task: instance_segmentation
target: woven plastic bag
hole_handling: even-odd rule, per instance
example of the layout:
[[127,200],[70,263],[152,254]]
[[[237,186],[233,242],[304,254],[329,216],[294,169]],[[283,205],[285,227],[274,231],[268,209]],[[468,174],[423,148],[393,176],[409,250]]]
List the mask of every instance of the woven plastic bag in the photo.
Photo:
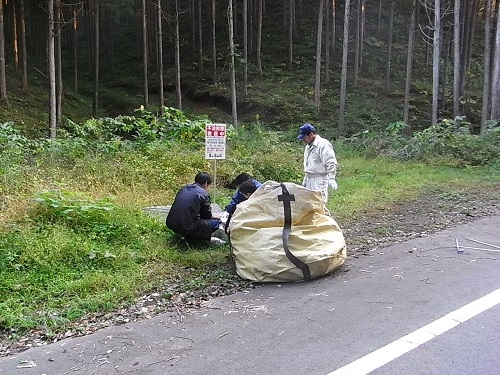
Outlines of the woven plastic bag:
[[346,256],[346,246],[343,234],[335,220],[325,214],[321,192],[311,190],[296,184],[267,181],[247,200],[238,205],[229,223],[230,241],[238,275],[245,279],[261,282],[279,282],[307,280],[327,274],[344,263]]

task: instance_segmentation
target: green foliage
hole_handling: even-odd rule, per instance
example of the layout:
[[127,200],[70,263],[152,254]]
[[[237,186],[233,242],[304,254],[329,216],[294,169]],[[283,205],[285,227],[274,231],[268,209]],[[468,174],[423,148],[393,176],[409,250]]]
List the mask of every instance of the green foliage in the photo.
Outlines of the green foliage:
[[64,190],[43,190],[32,200],[38,204],[31,213],[31,217],[36,220],[46,221],[50,223],[62,223],[73,229],[86,231],[90,231],[103,226],[110,222],[110,212],[117,207],[111,203],[110,198],[106,198],[92,199],[83,193]]
[[430,160],[440,158],[442,162],[456,166],[474,166],[498,163],[500,152],[500,126],[494,123],[490,123],[484,136],[472,134],[471,125],[463,116],[455,119],[440,119],[437,124],[415,133],[410,138],[404,135],[408,125],[400,121],[388,125],[382,135],[367,130],[357,134],[344,142],[371,156],[380,155],[386,155],[403,159]]
[[198,144],[203,141],[205,124],[209,122],[209,118],[199,117],[191,120],[181,111],[175,108],[163,106],[160,117],[141,107],[135,110],[133,115],[129,116],[121,115],[114,118],[106,117],[95,119],[88,119],[83,124],[79,124],[69,121],[66,123],[65,130],[73,137],[83,138],[89,140],[94,140],[105,141],[112,144],[120,144],[116,141],[133,141],[135,145],[141,147],[155,141],[182,141],[191,144]]
[[15,128],[13,122],[0,123],[0,174],[6,173],[7,167],[12,164],[20,163],[26,157],[26,152],[29,148],[32,142],[27,138],[23,136],[17,128]]
[[30,149],[35,142],[30,140],[22,135],[12,122],[0,123],[0,210],[6,206],[9,194],[16,190],[20,190],[21,185],[26,181],[26,174],[24,170],[27,160],[31,154]]

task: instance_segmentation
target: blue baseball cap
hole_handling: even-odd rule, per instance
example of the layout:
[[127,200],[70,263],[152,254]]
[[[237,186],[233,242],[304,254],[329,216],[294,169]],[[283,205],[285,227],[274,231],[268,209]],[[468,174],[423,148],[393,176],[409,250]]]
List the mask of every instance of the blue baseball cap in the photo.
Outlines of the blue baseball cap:
[[306,124],[301,125],[299,129],[299,135],[295,138],[298,139],[303,139],[304,136],[307,135],[312,132],[316,133],[316,130],[314,126],[308,123],[304,123]]

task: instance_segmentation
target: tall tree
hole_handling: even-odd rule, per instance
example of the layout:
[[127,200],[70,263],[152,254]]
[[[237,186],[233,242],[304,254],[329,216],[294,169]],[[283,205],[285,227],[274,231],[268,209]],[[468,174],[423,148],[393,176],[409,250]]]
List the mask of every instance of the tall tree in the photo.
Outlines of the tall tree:
[[453,92],[453,109],[454,117],[458,117],[460,110],[459,103],[460,105],[460,66],[461,68],[460,59],[460,6],[461,0],[454,0],[454,24],[453,28],[454,32],[453,52],[454,58],[454,69]]
[[335,51],[336,33],[336,0],[329,0],[331,3],[331,44],[330,42],[331,55],[333,55]]
[[346,93],[347,79],[347,64],[348,56],[349,34],[349,22],[350,4],[350,0],[345,0],[344,15],[343,38],[342,66],[341,78],[340,99],[339,119],[338,128],[338,135],[342,137],[345,133],[345,110],[347,91]]
[[99,0],[95,0],[94,7],[94,77],[93,100],[92,114],[96,118],[98,109],[99,101],[99,84],[100,62],[100,34],[99,19],[100,11]]
[[62,72],[62,43],[61,39],[62,30],[61,3],[57,0],[54,5],[55,18],[55,55],[56,77],[56,119],[57,127],[61,126],[62,110],[63,85]]
[[443,25],[442,43],[443,47],[442,46],[443,53],[441,54],[445,56],[442,57],[443,63],[443,68],[441,69],[443,73],[441,74],[442,78],[441,89],[441,109],[446,108],[446,97],[448,86],[448,70],[451,51],[452,39],[452,34],[451,25],[445,30]]
[[314,101],[317,113],[319,112],[321,104],[321,64],[322,38],[324,3],[325,0],[319,0],[318,22],[317,25],[317,36],[316,59],[316,73],[315,82]]
[[[79,10],[82,5],[80,4],[72,4],[71,10],[72,14],[71,24],[72,48],[72,55],[73,81],[73,90],[76,94],[78,91],[78,48],[77,50],[78,42],[78,18]],[[72,1],[78,1],[74,0]]]
[[[490,99],[491,89],[490,82],[491,70],[490,66],[491,56],[491,27],[492,5],[492,0],[486,0],[485,7],[485,34],[484,61],[483,84],[482,107],[481,123],[480,128],[480,132],[483,136],[486,131],[486,123],[490,116]],[[454,0],[457,2],[458,0]]]
[[361,50],[360,43],[361,45],[361,22],[362,24],[361,17],[362,19],[361,12],[361,1],[356,2],[356,11],[355,46],[354,60],[353,64],[354,66],[353,79],[353,83],[354,87],[357,87],[358,83],[361,60],[360,54]]
[[325,9],[325,51],[324,56],[325,66],[324,83],[328,83],[330,79],[330,43],[331,45],[330,38],[331,34],[330,29],[331,25],[330,24],[330,1],[326,0],[324,5]]
[[232,0],[229,0],[228,15],[229,40],[230,52],[230,74],[231,88],[232,120],[232,124],[236,129],[237,125],[237,100],[236,91],[235,68],[235,55],[234,32],[234,20],[233,7]]
[[262,71],[261,49],[262,39],[263,6],[263,0],[257,0],[258,4],[257,5],[258,9],[257,32],[257,43],[256,52],[257,66],[259,74],[259,77],[263,78],[262,77],[263,72]]
[[216,35],[216,0],[211,0],[211,8],[212,30],[212,72],[213,84],[216,88],[218,84],[217,73],[217,58]]
[[389,91],[390,83],[391,62],[392,54],[392,43],[393,25],[394,11],[395,3],[396,2],[392,1],[389,16],[388,37],[387,42],[387,56],[386,61],[385,84],[385,89]]
[[57,112],[56,114],[56,78],[55,55],[55,31],[54,8],[54,0],[48,0],[48,34],[49,38],[48,45],[48,65],[49,87],[49,104],[50,108],[49,113],[49,135],[50,139],[56,139]]
[[147,26],[146,5],[146,0],[142,0],[141,7],[142,34],[142,43],[143,73],[143,102],[144,106],[148,106],[149,102],[149,98],[148,93],[149,92],[148,85],[148,43],[147,34],[148,30]]
[[409,34],[408,38],[407,57],[406,67],[405,90],[404,106],[403,115],[403,121],[407,124],[409,124],[409,102],[411,83],[411,79],[413,60],[412,61],[413,55],[415,32],[417,4],[417,0],[413,0],[411,13],[410,18]]
[[202,11],[201,0],[198,0],[197,5],[197,20],[198,28],[197,26],[198,32],[198,74],[201,79],[203,76],[204,69],[203,62],[203,37],[202,16]]
[[7,98],[6,77],[5,51],[5,39],[4,28],[3,5],[3,0],[0,0],[0,99],[3,99]]
[[435,0],[434,3],[433,46],[433,70],[432,93],[432,113],[431,122],[433,125],[437,123],[438,115],[439,82],[440,55],[441,41],[441,0]]
[[460,83],[460,96],[465,97],[465,90],[466,76],[470,66],[470,62],[472,54],[473,39],[475,18],[477,13],[478,4],[478,0],[470,0],[464,3],[464,11],[462,16],[463,28],[461,42],[461,52]]
[[19,10],[19,23],[18,21],[20,32],[20,62],[22,78],[21,81],[21,89],[26,90],[28,86],[27,75],[27,59],[26,36],[26,24],[25,13],[24,0],[18,0]]
[[157,49],[158,53],[157,54],[157,63],[159,94],[160,103],[160,107],[159,111],[161,116],[163,110],[164,104],[164,85],[163,68],[164,70],[163,63],[163,46],[162,23],[162,11],[161,0],[157,0],[157,45],[158,43]]
[[288,0],[288,54],[288,58],[287,62],[288,70],[292,71],[293,67],[293,45],[294,23],[294,15],[293,11],[294,7],[294,0]]
[[500,7],[497,2],[496,17],[496,30],[494,52],[494,62],[492,78],[492,86],[491,101],[491,113],[490,118],[496,120],[500,119],[500,58]]
[[182,110],[182,103],[181,80],[181,75],[180,71],[181,67],[180,62],[180,37],[179,14],[179,7],[178,0],[174,0],[175,10],[174,8],[175,16],[175,54],[174,52],[175,58],[175,78],[176,86],[177,108]]
[[248,0],[243,0],[243,90],[245,99],[249,98],[248,97]]

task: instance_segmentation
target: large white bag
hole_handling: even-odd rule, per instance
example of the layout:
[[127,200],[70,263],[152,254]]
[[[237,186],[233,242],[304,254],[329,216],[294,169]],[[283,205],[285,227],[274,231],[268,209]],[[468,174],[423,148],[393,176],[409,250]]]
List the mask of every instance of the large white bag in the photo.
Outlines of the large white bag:
[[261,282],[278,282],[306,280],[327,274],[344,263],[346,256],[346,246],[343,234],[333,217],[325,215],[321,192],[311,190],[296,184],[267,181],[247,200],[239,204],[229,223],[229,237],[238,275],[245,279]]

